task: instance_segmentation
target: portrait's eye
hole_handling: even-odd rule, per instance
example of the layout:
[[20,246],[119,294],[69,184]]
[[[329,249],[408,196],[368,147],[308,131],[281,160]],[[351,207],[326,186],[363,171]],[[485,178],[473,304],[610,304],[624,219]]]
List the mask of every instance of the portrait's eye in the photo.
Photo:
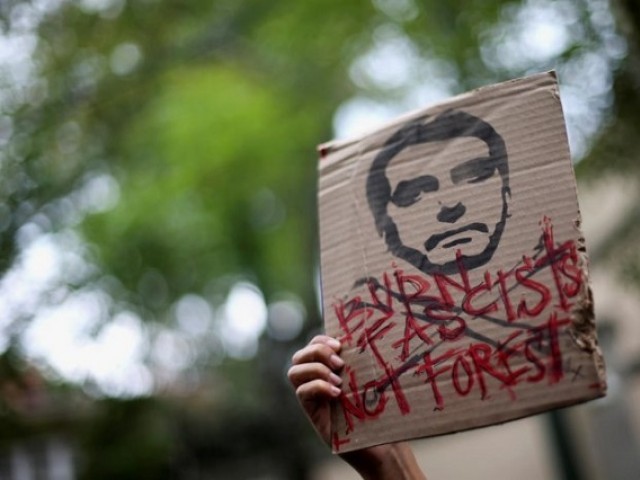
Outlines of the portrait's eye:
[[429,175],[425,175],[414,179],[400,182],[395,189],[390,200],[398,207],[407,207],[412,205],[418,201],[422,193],[426,193],[436,191],[439,186],[437,178]]
[[495,159],[488,157],[481,157],[472,159],[454,167],[450,172],[452,181],[454,184],[465,183],[479,183],[492,177],[497,171]]

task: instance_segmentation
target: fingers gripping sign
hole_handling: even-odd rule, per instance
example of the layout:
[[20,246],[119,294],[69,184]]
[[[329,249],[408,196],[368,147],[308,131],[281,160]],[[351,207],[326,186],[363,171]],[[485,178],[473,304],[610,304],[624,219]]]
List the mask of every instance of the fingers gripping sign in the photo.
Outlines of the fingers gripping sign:
[[[295,391],[299,402],[315,430],[326,444],[330,446],[331,438],[330,406],[332,401],[340,396],[342,380],[338,374],[344,366],[344,361],[340,358],[341,344],[337,339],[324,335],[317,335],[307,345],[293,355],[291,366],[288,371],[288,377]],[[407,442],[398,443],[375,446],[342,454],[341,458],[351,465],[365,480],[426,480]]]
[[312,339],[310,343],[294,354],[292,358],[292,365],[288,372],[288,377],[296,392],[296,396],[305,413],[324,442],[329,446],[330,440],[330,401],[341,394],[340,386],[343,380],[336,374],[345,364],[339,356],[341,345],[338,340],[324,335],[318,335]]

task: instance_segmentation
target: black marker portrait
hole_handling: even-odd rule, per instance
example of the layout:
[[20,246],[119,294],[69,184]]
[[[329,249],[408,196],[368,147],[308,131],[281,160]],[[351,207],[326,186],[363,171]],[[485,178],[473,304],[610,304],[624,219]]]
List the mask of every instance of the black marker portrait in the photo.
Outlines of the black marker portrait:
[[[413,122],[405,125],[389,138],[371,164],[366,187],[368,204],[373,215],[378,233],[383,236],[391,254],[408,262],[426,274],[450,274],[458,272],[460,262],[467,271],[488,264],[497,248],[508,216],[509,178],[508,158],[504,141],[490,124],[463,111],[449,110],[427,123]],[[457,139],[463,139],[472,145],[457,153],[447,152],[446,175],[436,176],[435,169],[429,170],[432,158],[419,158],[421,169],[418,175],[408,178],[400,174],[391,175],[394,161],[407,147],[434,142],[453,142]],[[406,218],[410,218],[411,229],[407,225]],[[433,212],[431,216],[424,213]]]

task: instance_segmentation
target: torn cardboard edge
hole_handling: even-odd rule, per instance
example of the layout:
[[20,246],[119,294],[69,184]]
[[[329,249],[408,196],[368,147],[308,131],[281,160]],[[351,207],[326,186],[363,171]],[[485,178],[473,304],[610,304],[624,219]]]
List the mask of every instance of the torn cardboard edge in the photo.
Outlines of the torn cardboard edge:
[[452,103],[461,103],[475,95],[487,93],[498,90],[507,89],[512,86],[516,90],[520,88],[521,83],[525,79],[533,81],[539,81],[545,83],[550,77],[556,86],[550,92],[559,99],[560,95],[557,83],[557,75],[554,69],[546,72],[522,78],[513,79],[495,84],[481,86],[468,92],[465,92],[431,104],[426,107],[418,108],[395,117],[382,125],[375,128],[370,131],[356,135],[351,138],[332,140],[319,144],[316,149],[321,160],[334,151],[344,149],[344,148],[357,143],[383,129],[388,128],[405,123],[413,119],[418,115],[427,110],[440,110],[448,108],[448,105]]
[[481,88],[399,117],[366,135],[319,145],[319,202],[323,313],[327,333],[343,342],[343,393],[332,409],[333,450],[338,453],[403,439],[438,435],[499,423],[595,398],[605,394],[604,365],[597,343],[584,240],[580,232],[576,190],[554,71]]

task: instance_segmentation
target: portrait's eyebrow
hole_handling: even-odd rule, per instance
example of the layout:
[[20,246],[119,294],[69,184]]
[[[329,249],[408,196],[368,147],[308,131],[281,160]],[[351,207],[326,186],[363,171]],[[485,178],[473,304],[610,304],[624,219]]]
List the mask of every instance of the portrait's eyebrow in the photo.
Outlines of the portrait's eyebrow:
[[409,206],[416,202],[419,198],[421,193],[428,192],[437,191],[439,187],[439,183],[436,177],[429,175],[425,175],[409,180],[405,180],[398,183],[391,197],[391,200],[396,206],[401,207]]
[[491,157],[478,157],[466,161],[454,167],[450,171],[451,181],[456,184],[466,181],[470,183],[475,183],[489,178],[496,172],[496,161]]

